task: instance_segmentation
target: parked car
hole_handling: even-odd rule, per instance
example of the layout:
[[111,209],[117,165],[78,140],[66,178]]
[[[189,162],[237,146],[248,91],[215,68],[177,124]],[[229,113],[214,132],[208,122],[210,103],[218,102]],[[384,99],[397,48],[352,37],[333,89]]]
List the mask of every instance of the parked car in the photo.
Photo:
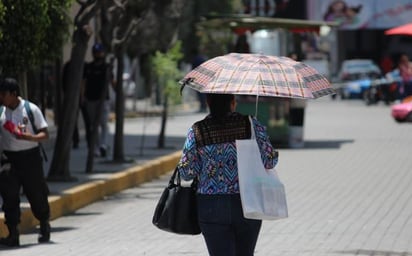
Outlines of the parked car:
[[354,59],[343,61],[338,75],[337,81],[339,85],[338,88],[338,93],[342,99],[351,98],[363,98],[365,91],[375,84],[382,76],[381,72],[379,68],[372,60],[368,59]]
[[391,107],[391,114],[394,119],[398,122],[412,122],[412,100],[410,101],[405,101],[401,103],[396,104]]

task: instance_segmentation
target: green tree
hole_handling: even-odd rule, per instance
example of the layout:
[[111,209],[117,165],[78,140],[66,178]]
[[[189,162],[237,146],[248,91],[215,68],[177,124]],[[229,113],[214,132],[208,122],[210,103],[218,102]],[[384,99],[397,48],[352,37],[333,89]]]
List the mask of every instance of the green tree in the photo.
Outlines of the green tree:
[[47,0],[25,1],[3,0],[5,11],[3,31],[3,37],[0,43],[0,64],[3,69],[3,73],[11,75],[15,75],[19,72],[26,71],[29,67],[34,67],[40,63],[42,54],[47,49],[47,45],[45,41],[47,30],[50,24],[50,19],[47,14],[48,5]]
[[78,1],[80,7],[74,19],[74,31],[72,37],[72,47],[71,51],[70,64],[68,68],[67,75],[70,79],[66,81],[68,90],[66,90],[62,105],[62,108],[58,122],[58,126],[56,142],[53,156],[48,174],[48,179],[54,181],[69,181],[73,179],[70,173],[69,165],[70,159],[71,139],[77,119],[78,105],[80,98],[80,85],[81,83],[85,57],[90,37],[92,33],[89,23],[91,19],[95,16],[100,7],[101,1],[93,0]]
[[26,1],[2,0],[0,7],[0,29],[2,36],[0,42],[0,65],[3,75],[14,76],[18,78],[22,87],[22,92],[25,97],[27,95],[26,72],[34,69],[45,60],[52,60],[61,54],[62,45],[68,34],[69,24],[66,13],[68,7],[71,0],[46,0]]
[[60,60],[62,56],[62,48],[65,43],[70,39],[70,35],[69,31],[73,24],[71,17],[69,15],[69,10],[72,4],[73,0],[48,0],[47,15],[50,21],[50,22],[47,28],[44,40],[47,46],[46,50],[41,52],[41,60]]
[[[156,18],[173,16],[176,21],[179,16],[179,11],[182,7],[184,0],[124,0],[120,1],[108,0],[76,0],[80,7],[74,20],[74,32],[72,36],[73,44],[68,72],[69,81],[66,81],[68,89],[64,98],[60,115],[66,117],[60,119],[55,148],[48,175],[48,180],[72,180],[69,167],[71,140],[69,134],[73,134],[75,120],[78,106],[72,103],[79,101],[81,77],[84,64],[84,59],[87,48],[87,44],[91,34],[89,23],[95,17],[97,29],[94,33],[96,41],[102,42],[110,55],[114,55],[118,60],[117,83],[116,92],[116,128],[114,154],[116,161],[123,158],[122,148],[123,132],[124,100],[122,100],[122,82],[122,55],[127,52],[130,46],[138,43],[147,44],[148,37],[140,31],[150,31],[154,29],[151,22],[147,27],[147,21]],[[157,33],[151,37],[169,44],[173,36],[167,37],[161,33]],[[93,152],[89,152],[86,167],[86,172],[93,172]],[[178,28],[174,27],[164,30],[173,35]],[[169,22],[170,26],[176,25],[177,22]]]
[[[175,39],[180,21],[181,12],[185,4],[186,0],[128,0],[126,1],[107,1],[105,6],[100,13],[100,19],[99,38],[116,58],[117,62],[116,80],[118,85],[122,85],[123,67],[123,59],[126,54],[131,52],[130,48],[138,49],[139,53],[144,52],[150,54],[158,49],[167,50]],[[116,86],[115,115],[116,113],[113,153],[113,161],[117,162],[121,162],[125,161],[124,157],[123,146],[124,134],[123,130],[124,124],[124,96],[122,86]],[[93,151],[90,151],[88,157],[86,171],[92,171],[93,159]]]
[[158,148],[164,148],[165,144],[165,132],[166,126],[169,107],[169,103],[174,104],[180,102],[180,98],[181,99],[177,85],[177,81],[182,77],[182,74],[178,67],[178,63],[183,57],[181,50],[181,42],[177,41],[165,54],[157,50],[152,60],[155,74],[157,77],[157,81],[162,88],[163,100],[163,108],[162,115],[161,128],[160,133],[158,139]]
[[[120,2],[107,3],[103,7],[100,16],[100,22],[99,35],[106,48],[110,50],[117,61],[117,68],[115,76],[118,86],[115,87],[115,118],[115,131],[113,151],[113,162],[122,162],[126,161],[124,154],[124,145],[123,141],[124,137],[124,120],[125,102],[123,88],[122,89],[124,66],[124,57],[126,54],[127,46],[130,42],[131,36],[135,31],[139,23],[144,19],[146,14],[150,8],[150,0],[127,0],[129,1]],[[93,147],[90,147],[86,167],[86,172],[91,172],[93,168],[93,158],[94,154]],[[93,137],[92,146],[95,142]]]

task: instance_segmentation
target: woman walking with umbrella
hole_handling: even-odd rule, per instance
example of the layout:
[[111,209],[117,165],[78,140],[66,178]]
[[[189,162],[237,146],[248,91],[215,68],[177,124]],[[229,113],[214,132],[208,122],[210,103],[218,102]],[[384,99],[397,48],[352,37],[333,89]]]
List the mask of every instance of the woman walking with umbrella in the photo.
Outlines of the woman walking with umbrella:
[[215,256],[249,256],[253,255],[261,225],[261,220],[246,219],[243,214],[239,188],[236,140],[243,140],[251,138],[254,131],[262,162],[266,169],[271,169],[278,163],[278,156],[269,139],[264,126],[255,118],[250,118],[235,111],[236,103],[234,94],[249,95],[256,95],[256,112],[257,114],[258,96],[265,96],[299,98],[316,98],[334,93],[328,81],[314,69],[304,64],[285,57],[279,57],[256,54],[248,54],[233,53],[208,60],[187,74],[181,82],[183,85],[207,94],[207,103],[211,113],[204,119],[193,124],[189,130],[178,167],[181,177],[186,180],[197,178],[199,182],[197,190],[198,196],[198,221],[210,255]]
[[216,57],[205,62],[187,74],[181,81],[183,85],[207,94],[207,103],[211,113],[203,119],[193,124],[189,130],[178,167],[181,177],[186,180],[197,178],[199,182],[197,190],[198,196],[198,217],[200,228],[205,239],[209,254],[215,256],[249,256],[253,255],[262,222],[255,219],[246,219],[243,214],[239,188],[238,167],[236,140],[243,140],[251,138],[253,127],[262,162],[266,169],[272,169],[278,162],[278,156],[267,135],[265,127],[255,118],[250,118],[235,111],[236,105],[235,94],[256,96],[256,113],[257,115],[258,96],[283,97],[306,99],[315,98],[335,93],[328,80],[311,67],[286,57],[280,57],[257,54],[230,53],[226,55]]
[[[189,130],[178,169],[183,179],[188,180],[195,178],[199,179],[198,194],[198,212],[199,224],[210,255],[223,256],[253,255],[262,221],[244,218],[240,198],[236,159],[236,146],[235,141],[239,139],[247,139],[251,137],[251,126],[248,116],[235,112],[236,102],[233,94],[207,94],[207,102],[211,113],[204,119],[195,123]],[[264,128],[256,119],[252,119],[257,141],[265,168],[270,169],[274,167],[278,160],[277,153],[272,146]]]

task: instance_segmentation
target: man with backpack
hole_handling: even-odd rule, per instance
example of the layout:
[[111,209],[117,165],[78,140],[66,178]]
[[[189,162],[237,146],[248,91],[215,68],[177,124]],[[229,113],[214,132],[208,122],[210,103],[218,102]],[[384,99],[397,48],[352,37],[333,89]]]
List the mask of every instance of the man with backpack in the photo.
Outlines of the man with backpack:
[[16,247],[20,245],[18,226],[20,219],[21,212],[20,207],[20,189],[22,187],[29,202],[34,216],[40,221],[40,233],[38,239],[39,244],[50,241],[50,225],[49,223],[50,211],[48,200],[49,190],[43,172],[43,163],[41,147],[39,143],[48,139],[48,125],[43,115],[38,107],[34,104],[23,99],[19,95],[19,86],[16,80],[12,78],[6,78],[0,82],[0,102],[3,106],[0,107],[0,122],[1,148],[3,148],[3,154],[10,167],[4,170],[0,173],[0,193],[3,199],[2,209],[5,215],[5,223],[8,228],[9,233],[8,237],[0,238],[0,246]]

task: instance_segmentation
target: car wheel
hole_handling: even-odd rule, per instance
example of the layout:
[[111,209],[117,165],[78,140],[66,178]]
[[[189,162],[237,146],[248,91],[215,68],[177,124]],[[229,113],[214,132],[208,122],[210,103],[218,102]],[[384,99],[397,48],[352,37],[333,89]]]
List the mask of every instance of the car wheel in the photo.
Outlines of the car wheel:
[[401,123],[405,122],[405,119],[403,119],[395,118],[395,121],[399,123]]

